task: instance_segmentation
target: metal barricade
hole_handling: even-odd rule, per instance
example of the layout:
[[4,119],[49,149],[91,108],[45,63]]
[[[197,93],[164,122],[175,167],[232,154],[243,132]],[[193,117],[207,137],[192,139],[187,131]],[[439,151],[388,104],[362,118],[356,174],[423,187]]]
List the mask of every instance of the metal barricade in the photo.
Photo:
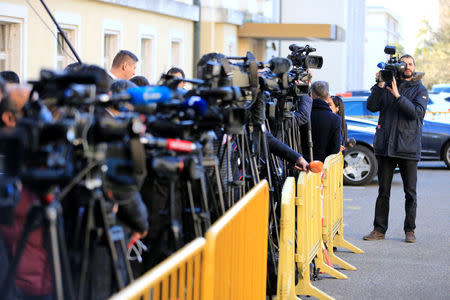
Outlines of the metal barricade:
[[206,236],[207,242],[205,252],[205,262],[202,275],[204,282],[202,286],[202,299],[228,299],[232,300],[239,299],[266,299],[268,224],[269,192],[267,182],[264,180],[256,186],[241,199],[207,231]]
[[204,254],[206,242],[205,238],[197,238],[157,266],[139,278],[127,287],[111,297],[110,300],[133,300],[137,299],[148,300],[159,300],[163,299],[194,300],[202,299],[201,294],[202,275],[201,271],[204,266]]
[[329,258],[333,264],[336,264],[345,269],[350,270],[356,270],[356,268],[338,257],[334,253],[334,247],[341,247],[346,248],[355,253],[363,253],[365,252],[345,240],[343,234],[343,156],[341,152],[327,157],[324,164],[323,188],[324,192],[323,206],[324,210],[323,227],[323,240],[326,246],[328,252]]

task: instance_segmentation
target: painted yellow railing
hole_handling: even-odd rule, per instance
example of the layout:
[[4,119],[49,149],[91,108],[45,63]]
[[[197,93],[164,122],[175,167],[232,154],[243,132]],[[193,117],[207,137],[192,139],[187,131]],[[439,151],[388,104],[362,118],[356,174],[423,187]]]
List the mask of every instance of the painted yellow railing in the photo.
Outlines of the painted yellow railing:
[[202,275],[206,281],[202,286],[203,299],[227,299],[231,300],[238,299],[266,299],[268,224],[269,191],[267,182],[264,180],[252,189],[209,229],[206,234],[206,257]]
[[264,180],[251,190],[214,224],[207,232],[205,238],[198,238],[178,251],[159,265],[142,276],[123,290],[113,296],[112,300],[132,299],[155,300],[240,299],[266,299],[268,224],[269,194],[267,181]]
[[310,173],[301,173],[298,180],[296,206],[297,204],[297,244],[296,259],[299,275],[299,280],[295,289],[296,295],[308,295],[316,297],[320,299],[334,299],[312,285],[310,279],[310,263],[314,260],[315,266],[321,271],[329,274],[339,279],[345,279],[348,277],[330,266],[324,263],[322,232],[322,190],[321,173]]
[[363,251],[345,240],[343,234],[343,155],[340,153],[328,156],[325,161],[324,166],[323,186],[324,192],[323,206],[324,210],[323,229],[323,240],[327,248],[329,257],[333,265],[334,263],[345,269],[350,270],[356,270],[355,267],[336,256],[333,249],[335,247],[341,247],[346,248],[356,253],[364,253]]
[[204,253],[206,242],[205,238],[198,238],[188,244],[173,255],[151,270],[139,278],[127,287],[113,296],[110,300],[149,300],[174,299],[196,300],[201,299],[201,285],[202,281],[201,271],[204,265]]
[[288,177],[283,186],[281,198],[280,234],[280,242],[278,268],[277,289],[277,300],[288,300],[299,299],[295,294],[295,189],[295,177]]

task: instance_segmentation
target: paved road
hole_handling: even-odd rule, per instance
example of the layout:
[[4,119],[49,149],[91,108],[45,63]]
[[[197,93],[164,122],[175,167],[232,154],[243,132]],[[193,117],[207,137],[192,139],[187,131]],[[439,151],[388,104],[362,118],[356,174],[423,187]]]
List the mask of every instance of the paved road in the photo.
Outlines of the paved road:
[[394,176],[391,194],[389,228],[384,241],[363,241],[362,236],[372,231],[372,226],[377,189],[377,184],[376,180],[371,184],[364,187],[344,187],[344,235],[348,241],[365,250],[365,254],[356,254],[340,251],[337,255],[359,269],[355,271],[342,271],[348,276],[348,280],[326,279],[313,282],[315,286],[337,299],[450,299],[450,170],[446,169],[444,163],[434,162],[421,162],[419,166],[418,179],[418,213],[416,223],[416,231],[417,243],[407,245],[404,241],[403,225],[404,215],[404,196],[400,174]]

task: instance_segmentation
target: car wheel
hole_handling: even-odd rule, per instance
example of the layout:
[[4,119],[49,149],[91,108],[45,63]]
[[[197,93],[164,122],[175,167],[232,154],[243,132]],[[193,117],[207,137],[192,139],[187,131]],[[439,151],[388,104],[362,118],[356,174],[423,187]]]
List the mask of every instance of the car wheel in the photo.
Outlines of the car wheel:
[[447,142],[444,148],[443,153],[443,159],[448,168],[450,168],[450,142]]
[[344,161],[343,180],[345,184],[352,185],[364,185],[372,181],[373,178],[377,172],[377,162],[374,154],[372,150],[367,147],[360,145],[356,145],[352,148],[348,148],[344,156]]

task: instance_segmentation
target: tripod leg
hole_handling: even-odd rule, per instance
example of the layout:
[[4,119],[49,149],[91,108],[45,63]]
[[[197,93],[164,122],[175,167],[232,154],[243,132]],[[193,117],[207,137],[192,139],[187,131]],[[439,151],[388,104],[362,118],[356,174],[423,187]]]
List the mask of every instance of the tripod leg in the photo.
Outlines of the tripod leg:
[[215,177],[216,179],[216,183],[218,188],[219,200],[221,209],[221,213],[224,214],[225,212],[225,206],[223,197],[222,182],[220,178],[219,166],[218,165],[217,159],[215,159],[214,168]]
[[53,203],[45,208],[45,216],[48,223],[48,232],[50,239],[50,244],[51,256],[53,260],[52,263],[56,296],[58,300],[63,300],[64,296],[62,276],[62,270],[58,239],[58,231],[57,227],[58,213],[55,205],[57,204]]
[[[116,279],[118,290],[123,289],[125,286],[123,279],[120,273],[120,267],[118,255],[112,238],[110,229],[110,225],[107,218],[107,214],[105,209],[103,195],[101,195],[101,191],[97,191],[98,195],[95,202],[96,202],[99,208],[102,218],[103,228],[107,242],[109,248],[114,269],[113,271]],[[125,263],[129,263],[127,259],[125,259]],[[124,257],[127,258],[126,254]]]
[[93,219],[94,203],[91,199],[88,203],[86,218],[85,233],[81,266],[80,277],[79,281],[78,298],[80,300],[84,299],[86,294],[85,293],[88,273],[88,269],[90,257],[90,248],[91,230],[95,228]]
[[181,227],[175,217],[175,181],[171,180],[169,186],[169,212],[170,226],[174,239],[174,241],[176,249],[178,249],[182,247],[181,234]]
[[202,234],[201,228],[201,224],[199,222],[199,218],[195,212],[195,206],[193,196],[192,187],[192,183],[189,181],[186,182],[187,188],[189,201],[192,218],[196,237],[200,237]]

